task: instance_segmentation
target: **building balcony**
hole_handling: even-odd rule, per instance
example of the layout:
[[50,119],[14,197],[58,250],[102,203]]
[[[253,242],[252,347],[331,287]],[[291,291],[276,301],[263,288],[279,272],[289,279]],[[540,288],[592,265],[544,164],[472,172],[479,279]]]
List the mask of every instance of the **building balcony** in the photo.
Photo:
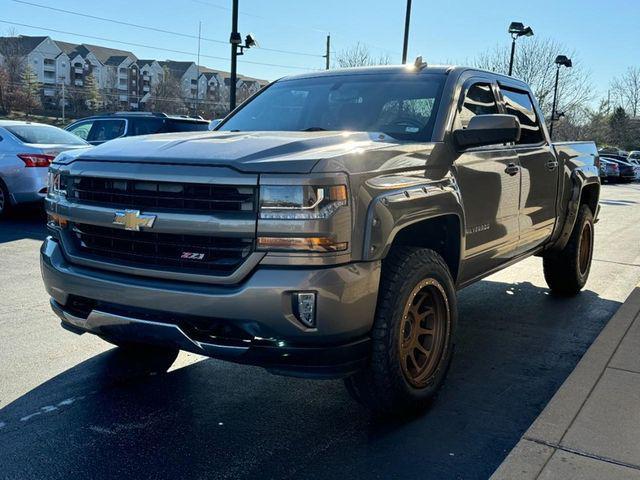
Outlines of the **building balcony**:
[[74,73],[76,73],[80,74],[84,73],[84,69],[81,67],[75,67],[74,69]]
[[48,64],[44,64],[43,66],[43,70],[46,72],[54,72],[56,71],[56,67],[54,63],[53,65]]
[[149,85],[145,85],[142,87],[142,91],[144,92],[148,92],[150,91],[150,87]]
[[126,95],[119,95],[119,101],[123,102],[127,102],[128,100],[128,96]]
[[150,81],[150,76],[148,75],[143,75],[142,79],[145,81]]
[[74,80],[74,85],[77,86],[83,86],[83,80],[79,79],[75,79],[77,80]]

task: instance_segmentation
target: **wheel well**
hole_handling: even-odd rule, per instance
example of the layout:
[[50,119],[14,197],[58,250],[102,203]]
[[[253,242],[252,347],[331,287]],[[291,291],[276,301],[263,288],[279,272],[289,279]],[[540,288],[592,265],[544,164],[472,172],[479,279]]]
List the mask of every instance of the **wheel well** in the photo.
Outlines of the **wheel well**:
[[427,248],[435,251],[442,256],[448,267],[455,282],[457,278],[460,258],[461,237],[460,222],[458,215],[446,215],[414,223],[403,228],[397,233],[391,246],[393,248],[400,245]]
[[589,206],[595,216],[598,203],[599,195],[599,185],[595,184],[591,184],[585,186],[582,190],[580,198],[580,204],[585,204]]

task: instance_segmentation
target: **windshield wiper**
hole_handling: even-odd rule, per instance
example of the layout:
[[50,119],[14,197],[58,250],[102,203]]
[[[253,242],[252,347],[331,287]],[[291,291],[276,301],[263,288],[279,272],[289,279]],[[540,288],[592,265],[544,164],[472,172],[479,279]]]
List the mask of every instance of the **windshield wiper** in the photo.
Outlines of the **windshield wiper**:
[[307,132],[314,132],[323,131],[327,131],[327,129],[320,127],[309,127],[305,129],[303,129],[300,131]]

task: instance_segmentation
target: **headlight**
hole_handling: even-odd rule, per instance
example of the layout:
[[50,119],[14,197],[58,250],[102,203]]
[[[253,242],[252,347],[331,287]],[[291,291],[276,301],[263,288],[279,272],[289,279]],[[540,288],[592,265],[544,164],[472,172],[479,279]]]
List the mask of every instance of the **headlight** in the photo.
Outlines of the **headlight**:
[[313,220],[326,219],[332,216],[338,208],[347,205],[347,190],[345,185],[329,186],[284,186],[280,185],[276,186],[265,185],[260,188],[260,219],[306,220]]

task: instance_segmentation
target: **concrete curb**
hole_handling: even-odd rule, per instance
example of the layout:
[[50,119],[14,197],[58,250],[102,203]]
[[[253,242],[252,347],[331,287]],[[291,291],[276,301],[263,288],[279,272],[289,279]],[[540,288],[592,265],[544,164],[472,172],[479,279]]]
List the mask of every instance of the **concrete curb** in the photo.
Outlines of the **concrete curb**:
[[[616,355],[623,340],[634,324],[640,325],[640,283],[610,320],[579,362],[574,370],[493,475],[491,480],[551,478],[640,478],[640,458],[632,462],[604,456],[598,448],[584,449],[574,446],[580,441],[567,442],[566,435],[603,378],[605,371],[624,372],[616,366],[616,360],[622,355]],[[627,351],[637,351],[636,336],[625,343]],[[608,417],[591,415],[589,419],[591,423],[603,422]],[[621,438],[598,438],[602,442],[621,442]],[[622,402],[636,402],[635,398],[627,393]],[[629,409],[640,411],[640,407],[629,405]],[[631,375],[640,375],[632,370]]]

